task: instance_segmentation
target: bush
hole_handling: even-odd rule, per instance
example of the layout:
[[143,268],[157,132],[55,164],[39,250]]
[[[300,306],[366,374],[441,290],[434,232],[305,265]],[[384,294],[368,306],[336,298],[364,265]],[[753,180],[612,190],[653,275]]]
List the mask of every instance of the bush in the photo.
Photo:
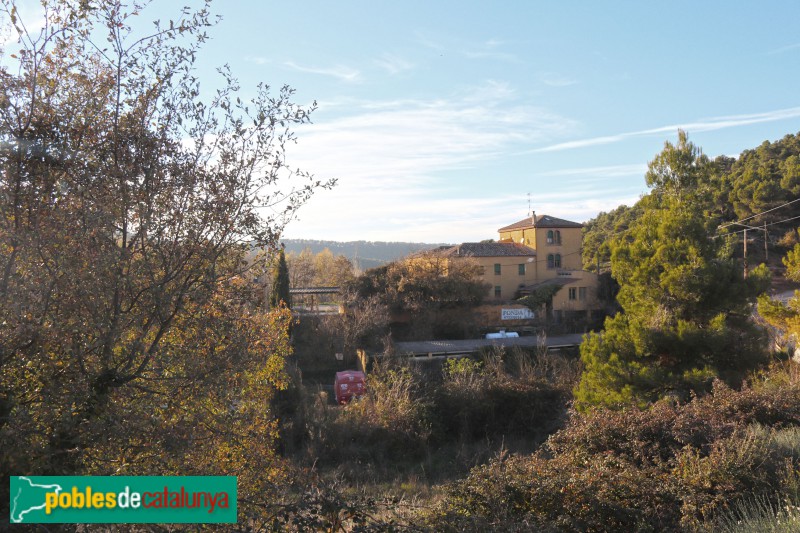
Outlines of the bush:
[[451,438],[455,436],[464,441],[483,439],[495,436],[522,436],[536,440],[543,439],[562,425],[565,420],[570,384],[565,387],[558,387],[547,382],[546,373],[557,365],[545,362],[548,356],[542,356],[534,359],[520,352],[515,352],[513,357],[506,358],[502,350],[485,356],[484,361],[480,362],[465,358],[448,360],[443,369],[443,383],[434,393],[434,406],[441,431],[440,438]]
[[[789,374],[776,371],[753,387],[735,391],[717,381],[711,394],[682,405],[663,400],[646,410],[631,408],[621,411],[598,409],[584,415],[573,411],[569,426],[550,437],[545,446],[531,456],[511,456],[474,469],[467,478],[451,485],[441,506],[428,518],[433,528],[475,530],[503,527],[566,531],[653,531],[707,528],[733,511],[738,502],[750,502],[754,496],[796,500],[800,492],[800,383],[793,368]],[[770,385],[781,381],[781,388]]]
[[800,530],[800,506],[796,501],[788,500],[776,503],[765,497],[757,497],[740,501],[729,510],[722,515],[715,525],[715,531],[722,533],[793,533]]
[[420,385],[420,381],[411,368],[386,364],[375,369],[367,378],[367,394],[342,407],[330,404],[326,393],[311,394],[305,393],[303,406],[297,408],[293,416],[296,420],[284,424],[293,428],[296,438],[298,425],[304,426],[305,454],[322,465],[335,465],[343,461],[364,461],[382,463],[420,458],[425,454],[431,430],[430,404],[426,400]]

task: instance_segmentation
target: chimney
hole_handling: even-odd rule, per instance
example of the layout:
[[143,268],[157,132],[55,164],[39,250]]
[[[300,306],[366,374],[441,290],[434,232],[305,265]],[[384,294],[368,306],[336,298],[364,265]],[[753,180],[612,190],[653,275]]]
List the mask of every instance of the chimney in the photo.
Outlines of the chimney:
[[532,226],[535,227],[536,227],[536,215],[535,211],[532,211],[531,220]]

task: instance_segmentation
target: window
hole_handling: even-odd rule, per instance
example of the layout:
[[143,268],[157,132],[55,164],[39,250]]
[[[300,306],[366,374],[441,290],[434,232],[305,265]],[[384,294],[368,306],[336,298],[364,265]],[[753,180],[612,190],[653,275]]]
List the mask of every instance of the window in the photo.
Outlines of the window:
[[586,300],[586,296],[587,292],[586,291],[586,287],[578,287],[578,299],[582,301]]
[[577,291],[575,287],[570,287],[568,290],[568,299],[572,301],[576,299]]
[[501,264],[497,263],[495,264],[494,265],[494,274],[497,275],[501,275]]
[[525,274],[525,265],[524,263],[518,265],[518,274],[524,276]]
[[561,254],[555,254],[554,257],[554,268],[561,268]]
[[554,243],[560,245],[561,243],[561,237],[560,232],[559,230],[555,230],[554,235]]
[[547,233],[547,244],[553,244],[554,240],[554,234],[553,230],[548,230]]
[[497,298],[501,297],[501,286],[495,286],[494,289],[494,296]]
[[548,254],[547,259],[547,269],[551,269],[555,268],[555,263],[554,254]]

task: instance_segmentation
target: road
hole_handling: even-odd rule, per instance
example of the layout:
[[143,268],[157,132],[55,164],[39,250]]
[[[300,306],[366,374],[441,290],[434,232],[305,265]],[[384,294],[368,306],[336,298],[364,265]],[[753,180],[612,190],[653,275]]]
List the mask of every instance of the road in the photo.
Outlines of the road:
[[[498,346],[511,347],[515,346],[528,347],[535,347],[539,345],[540,339],[535,336],[499,339],[481,339],[459,340],[431,341],[398,342],[394,344],[396,354],[417,355],[432,355],[463,354],[477,351],[484,347]],[[583,334],[572,334],[568,335],[545,337],[544,342],[549,348],[569,346],[577,346],[582,342]]]

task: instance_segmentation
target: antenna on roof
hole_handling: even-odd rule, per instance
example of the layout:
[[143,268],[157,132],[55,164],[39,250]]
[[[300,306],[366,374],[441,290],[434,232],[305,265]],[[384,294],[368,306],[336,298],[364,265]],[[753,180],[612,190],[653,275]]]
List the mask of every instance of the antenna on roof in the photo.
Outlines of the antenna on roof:
[[527,195],[528,199],[528,216],[531,216],[531,207],[530,194],[528,191]]

